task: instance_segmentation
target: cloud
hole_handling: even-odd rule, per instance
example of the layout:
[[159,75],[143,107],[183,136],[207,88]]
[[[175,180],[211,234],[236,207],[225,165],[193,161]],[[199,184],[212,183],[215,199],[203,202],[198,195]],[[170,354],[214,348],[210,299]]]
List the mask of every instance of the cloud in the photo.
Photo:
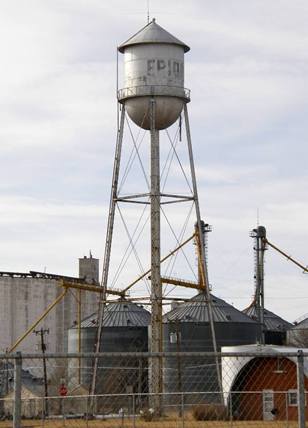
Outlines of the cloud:
[[[209,239],[209,270],[215,293],[242,307],[250,301],[253,290],[253,244],[248,232],[255,226],[258,208],[260,221],[266,225],[271,239],[291,251],[300,259],[304,258],[307,240],[306,221],[308,210],[304,195],[307,189],[307,75],[308,7],[304,0],[270,2],[266,0],[233,2],[201,0],[182,2],[157,0],[151,7],[151,16],[156,16],[159,23],[191,46],[191,50],[186,56],[186,85],[193,90],[189,108],[202,214],[215,228]],[[70,274],[74,272],[74,260],[91,249],[101,257],[103,252],[116,132],[116,46],[146,23],[146,4],[136,0],[127,3],[122,0],[116,0],[111,4],[97,0],[56,0],[20,2],[13,0],[3,5],[0,20],[0,44],[2,63],[0,85],[0,138],[1,148],[0,201],[1,261],[3,270],[28,270],[32,267]],[[305,310],[302,302],[294,308],[286,303],[287,290],[291,283],[294,299],[305,294],[301,272],[268,251],[266,284],[269,307],[290,319],[296,318]],[[179,230],[188,211],[182,208],[170,212],[175,229]],[[123,250],[124,233],[120,226],[115,241],[115,256],[118,263]],[[169,176],[170,187],[180,190],[182,185],[177,171]],[[142,186],[135,163],[130,177],[134,189]],[[146,267],[149,244],[145,239],[138,244]],[[172,247],[172,234],[163,232],[163,252]],[[133,210],[125,213],[131,228],[138,212]],[[126,157],[132,145],[126,133],[123,151]],[[148,140],[144,141],[141,154],[148,158]],[[169,144],[162,137],[162,154],[168,153]],[[138,270],[133,262],[129,267],[131,275]],[[120,87],[122,83],[122,58],[120,54]],[[184,155],[183,144],[179,149]],[[148,159],[145,163],[148,172]]]

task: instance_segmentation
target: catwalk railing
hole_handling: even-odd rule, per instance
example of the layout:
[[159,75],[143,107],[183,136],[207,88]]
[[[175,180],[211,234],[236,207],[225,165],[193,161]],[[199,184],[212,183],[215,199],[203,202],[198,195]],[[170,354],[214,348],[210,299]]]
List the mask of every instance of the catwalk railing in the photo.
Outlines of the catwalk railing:
[[[221,353],[216,354],[200,352],[162,353],[158,354],[142,353],[58,354],[35,355],[31,354],[0,354],[0,427],[21,427],[30,426],[59,427],[63,426],[80,427],[199,427],[252,427],[267,426],[304,428],[308,417],[307,398],[308,382],[308,354],[301,352],[266,352],[260,348],[259,352]],[[149,382],[152,362],[160,358],[163,373],[163,391],[159,394],[152,394]],[[98,358],[98,369],[95,395],[90,394],[94,358]],[[216,364],[218,358],[221,376],[217,377]]]
[[139,86],[123,88],[118,91],[118,100],[122,101],[128,98],[140,97],[145,96],[168,96],[181,98],[187,101],[190,101],[190,90],[186,88],[176,86],[162,85],[139,85]]

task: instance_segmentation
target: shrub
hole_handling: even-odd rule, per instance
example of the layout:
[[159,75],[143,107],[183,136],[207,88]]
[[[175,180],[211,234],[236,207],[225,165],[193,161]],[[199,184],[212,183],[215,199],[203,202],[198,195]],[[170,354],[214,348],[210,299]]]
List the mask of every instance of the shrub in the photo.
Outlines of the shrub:
[[149,422],[153,420],[154,414],[154,410],[151,408],[148,408],[140,410],[140,415],[141,417],[144,421]]
[[209,420],[213,421],[214,420],[226,420],[227,418],[227,411],[225,406],[220,404],[202,404],[204,405],[199,405],[193,408],[193,415],[194,419],[200,421]]

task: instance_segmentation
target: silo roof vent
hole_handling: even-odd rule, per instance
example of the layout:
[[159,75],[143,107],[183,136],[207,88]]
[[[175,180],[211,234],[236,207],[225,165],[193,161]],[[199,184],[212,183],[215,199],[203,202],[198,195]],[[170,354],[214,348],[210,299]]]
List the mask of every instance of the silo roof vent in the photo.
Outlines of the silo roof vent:
[[188,46],[178,39],[171,34],[155,22],[155,18],[152,21],[140,30],[134,35],[126,41],[119,46],[118,50],[122,53],[124,53],[126,47],[134,45],[147,44],[170,44],[174,45],[183,46],[184,52],[188,52],[190,50],[189,46]]

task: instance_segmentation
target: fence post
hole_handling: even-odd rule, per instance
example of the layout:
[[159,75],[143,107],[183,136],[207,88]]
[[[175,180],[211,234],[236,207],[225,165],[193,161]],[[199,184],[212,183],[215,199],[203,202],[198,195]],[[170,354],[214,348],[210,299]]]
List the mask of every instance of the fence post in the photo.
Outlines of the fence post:
[[298,406],[298,424],[299,428],[305,428],[305,387],[304,364],[304,359],[303,352],[302,350],[298,350],[297,359],[297,384]]
[[286,392],[285,395],[285,405],[286,417],[287,427],[289,427],[289,420],[288,405],[288,392]]
[[87,397],[86,400],[86,427],[88,428],[88,422],[89,418],[88,409],[89,401],[89,397]]
[[233,424],[233,410],[232,395],[232,391],[230,388],[229,404],[229,417],[230,425],[232,428]]
[[22,364],[22,357],[20,352],[18,352],[16,357],[14,361],[14,397],[13,420],[13,428],[21,428],[21,386]]
[[132,397],[133,401],[132,405],[133,421],[133,428],[137,427],[136,426],[136,422],[135,417],[136,419],[136,404],[135,395],[134,393]]
[[186,427],[185,426],[185,421],[184,406],[184,394],[182,391],[181,396],[181,410],[182,424],[182,428]]

